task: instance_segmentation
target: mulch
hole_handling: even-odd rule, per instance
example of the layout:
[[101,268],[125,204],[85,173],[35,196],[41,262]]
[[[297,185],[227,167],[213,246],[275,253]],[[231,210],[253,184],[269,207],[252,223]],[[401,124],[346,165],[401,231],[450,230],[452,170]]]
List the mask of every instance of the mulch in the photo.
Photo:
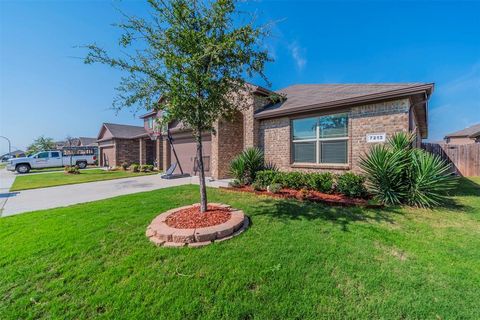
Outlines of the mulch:
[[164,223],[173,228],[186,229],[201,228],[213,226],[221,224],[229,220],[231,216],[230,209],[228,208],[222,208],[217,206],[209,205],[208,204],[206,213],[200,213],[200,206],[197,206],[190,208],[180,210],[168,216]]
[[243,186],[241,187],[223,187],[222,189],[241,192],[253,193],[259,195],[264,195],[277,198],[303,200],[331,205],[346,206],[358,206],[372,208],[378,208],[383,206],[376,204],[371,204],[367,199],[351,198],[341,194],[329,194],[311,190],[305,191],[290,189],[282,189],[277,193],[272,193],[265,190],[255,190],[250,186]]

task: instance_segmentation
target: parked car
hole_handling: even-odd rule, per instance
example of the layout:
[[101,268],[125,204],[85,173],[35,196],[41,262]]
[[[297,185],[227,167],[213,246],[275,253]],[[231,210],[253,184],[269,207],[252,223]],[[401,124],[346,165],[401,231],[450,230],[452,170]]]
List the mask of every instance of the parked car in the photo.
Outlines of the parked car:
[[32,169],[61,167],[71,165],[75,165],[82,169],[86,168],[89,165],[96,164],[97,157],[95,153],[91,154],[79,154],[65,155],[62,151],[54,150],[52,151],[42,151],[27,157],[13,158],[8,161],[7,170],[16,171],[19,173],[27,173]]

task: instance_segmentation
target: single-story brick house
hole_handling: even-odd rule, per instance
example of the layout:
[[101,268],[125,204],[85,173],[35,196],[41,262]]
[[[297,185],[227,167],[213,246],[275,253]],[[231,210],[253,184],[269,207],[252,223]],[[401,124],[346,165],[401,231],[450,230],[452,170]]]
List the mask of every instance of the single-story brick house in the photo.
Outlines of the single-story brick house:
[[447,144],[460,145],[469,144],[480,143],[480,124],[476,124],[461,130],[445,135],[444,139]]
[[[432,83],[391,83],[387,84],[320,84],[296,85],[274,92],[255,85],[245,93],[249,97],[247,105],[238,113],[233,121],[220,120],[215,126],[216,134],[205,133],[204,138],[204,158],[206,165],[206,175],[218,179],[228,177],[229,161],[247,147],[258,147],[264,151],[266,160],[275,163],[281,170],[288,171],[294,170],[311,172],[332,171],[336,172],[359,171],[359,159],[374,143],[381,143],[394,133],[401,131],[417,133],[417,145],[428,135],[427,109],[429,99],[434,87]],[[144,121],[144,127],[103,124],[98,137],[100,160],[101,165],[117,166],[124,162],[150,163],[165,171],[174,160],[173,150],[164,132],[155,142],[150,138],[155,126],[155,118],[161,116],[161,112],[149,112],[141,117]],[[181,123],[170,123],[169,128],[173,141],[174,149],[184,172],[196,175],[195,154],[195,143],[189,130],[183,127]],[[271,98],[273,93],[279,94],[283,97],[280,102],[273,103]]]

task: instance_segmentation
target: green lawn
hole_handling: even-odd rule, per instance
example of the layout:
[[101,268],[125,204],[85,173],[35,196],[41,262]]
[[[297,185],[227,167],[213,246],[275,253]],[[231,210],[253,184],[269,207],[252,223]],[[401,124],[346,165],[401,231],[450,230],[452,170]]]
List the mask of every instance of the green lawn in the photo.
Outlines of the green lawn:
[[133,173],[129,171],[107,171],[100,169],[93,169],[91,170],[80,170],[81,174],[66,174],[63,172],[56,172],[40,174],[24,175],[18,175],[15,180],[10,190],[11,191],[15,191],[48,187],[63,185],[74,184],[97,181],[132,177],[149,174],[155,174],[153,173]]
[[338,319],[478,319],[480,309],[480,179],[463,181],[452,204],[445,208],[430,210],[395,208],[382,210],[330,207],[292,200],[281,200],[210,189],[208,193],[211,201],[228,203],[243,210],[252,218],[253,225],[247,232],[231,240],[198,249],[179,249],[154,247],[144,235],[146,227],[156,215],[168,209],[197,202],[198,186],[184,186],[119,197],[112,199],[0,219],[0,319],[44,318],[87,319],[98,317],[104,319]]

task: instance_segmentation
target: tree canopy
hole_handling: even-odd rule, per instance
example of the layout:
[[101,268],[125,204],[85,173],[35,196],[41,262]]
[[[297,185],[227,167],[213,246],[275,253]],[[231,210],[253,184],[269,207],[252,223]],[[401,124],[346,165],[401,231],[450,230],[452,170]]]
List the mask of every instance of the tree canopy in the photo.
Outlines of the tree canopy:
[[52,138],[47,137],[43,136],[40,136],[33,141],[33,143],[28,146],[26,152],[27,154],[31,154],[36,153],[43,150],[50,150],[55,148],[55,144]]
[[243,107],[247,95],[240,95],[232,100],[232,94],[248,89],[244,78],[257,74],[266,80],[263,70],[266,62],[270,61],[262,40],[267,34],[265,29],[255,25],[254,20],[247,14],[240,13],[236,7],[236,0],[148,0],[151,9],[149,18],[141,18],[124,15],[125,21],[116,25],[123,30],[118,42],[125,54],[120,57],[113,57],[104,49],[94,44],[87,46],[88,52],[84,63],[102,63],[127,72],[117,89],[118,94],[113,103],[115,109],[127,108],[164,110],[163,124],[175,120],[180,121],[192,131],[197,143],[197,160],[200,173],[200,182],[202,211],[206,211],[206,197],[202,153],[202,132],[212,131],[215,121],[221,117],[230,118],[234,112]]

